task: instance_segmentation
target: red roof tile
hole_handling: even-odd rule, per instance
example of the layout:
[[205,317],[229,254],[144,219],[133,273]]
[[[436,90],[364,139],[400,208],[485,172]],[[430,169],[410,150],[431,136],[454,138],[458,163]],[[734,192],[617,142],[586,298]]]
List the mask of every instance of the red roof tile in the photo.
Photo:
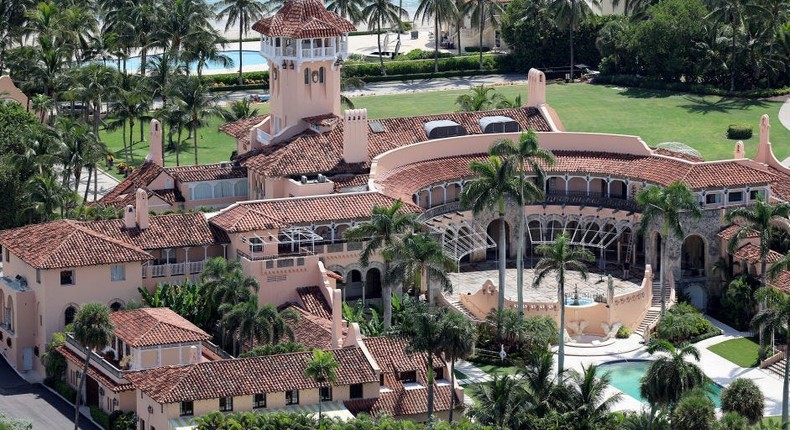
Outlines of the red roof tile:
[[[751,264],[761,263],[760,247],[754,244],[748,243],[737,250],[733,256],[736,260],[744,260]],[[767,256],[767,262],[769,265],[777,262],[783,258],[783,255],[775,251],[770,250]]]
[[129,204],[134,205],[135,199],[135,193],[138,188],[147,188],[165,169],[150,161],[146,161],[137,168],[126,178],[95,203],[102,204],[118,208],[122,208]]
[[777,277],[772,280],[771,281],[769,277],[769,285],[775,288],[785,292],[790,292],[790,271],[785,270],[780,273]]
[[[374,206],[390,206],[397,200],[382,194],[373,192],[352,193],[244,202],[235,204],[216,215],[208,221],[230,233],[257,230],[276,229],[291,225],[304,224],[337,220],[369,219],[371,211]],[[402,210],[409,212],[420,212],[419,208],[409,203],[405,203]]]
[[[384,337],[368,337],[364,341],[371,354],[377,362],[382,372],[387,373],[397,374],[408,371],[424,371],[427,359],[427,354],[416,352],[412,354],[407,353],[409,342],[407,338]],[[434,366],[438,367],[442,367],[446,364],[440,355],[434,353]]]
[[[190,400],[213,399],[225,396],[239,396],[265,392],[270,393],[316,388],[317,384],[304,374],[307,364],[312,358],[311,351],[268,356],[207,362],[183,366],[170,366],[128,373],[126,377],[133,385],[160,403],[171,403]],[[375,382],[379,380],[359,347],[350,347],[331,350],[339,364],[335,386]]]
[[[134,388],[131,383],[117,383],[108,377],[91,362],[88,369],[88,375],[104,386],[115,392],[121,392],[135,389]],[[65,345],[60,345],[55,349],[68,360],[82,368],[84,365],[84,360]]]
[[[240,161],[251,170],[266,176],[286,176],[323,173],[329,176],[342,173],[367,173],[369,162],[353,164],[346,164],[342,159],[343,127],[342,121],[331,131],[321,134],[308,131],[287,142],[269,145],[240,157]],[[551,131],[550,127],[536,108],[516,108],[477,112],[457,112],[445,114],[397,118],[371,119],[383,125],[384,131],[379,133],[369,132],[369,155],[371,159],[389,150],[427,140],[423,127],[424,122],[447,119],[454,121],[465,128],[467,134],[482,134],[478,120],[486,116],[508,116],[519,122],[523,130]]]
[[157,249],[194,246],[200,246],[224,243],[229,243],[229,239],[224,232],[210,225],[203,213],[185,213],[150,216],[150,227],[142,231],[137,227],[130,229],[124,228],[124,221],[120,219],[86,222],[84,226],[102,234],[137,246],[143,249]]
[[338,193],[341,192],[347,192],[348,189],[359,191],[368,189],[367,187],[369,178],[369,174],[341,174],[329,178],[334,184],[334,192]]
[[297,293],[305,309],[312,314],[325,319],[330,320],[332,319],[331,308],[329,304],[318,286],[311,286],[309,287],[303,287],[297,288]]
[[114,334],[120,339],[132,347],[141,347],[170,344],[199,342],[205,340],[209,340],[211,336],[190,322],[168,308],[141,308],[132,310],[112,312],[110,316],[115,327]]
[[225,163],[209,164],[172,167],[165,168],[166,172],[180,181],[185,183],[216,180],[240,178],[246,178],[247,175],[246,168],[239,166],[235,166],[230,162]]
[[0,244],[31,266],[38,269],[64,268],[151,260],[152,256],[139,247],[110,237],[88,228],[81,222],[70,220],[60,220],[42,224],[30,225],[0,232]]
[[[289,325],[293,331],[294,335],[294,341],[310,348],[326,349],[331,347],[332,343],[332,324],[330,320],[315,315],[296,306],[290,307],[298,313],[300,317],[297,321],[289,322]],[[340,336],[345,336],[348,330],[344,326]]]
[[[377,399],[368,399],[352,400],[343,402],[347,409],[355,415],[363,412],[375,416],[387,415],[392,416],[407,416],[427,413],[427,388],[405,389],[400,381],[393,375],[386,375],[384,384],[392,391],[382,391]],[[434,412],[449,411],[451,398],[455,394],[451,385],[435,386],[434,395]],[[457,408],[461,402],[456,401]]]
[[281,36],[298,39],[339,36],[355,30],[355,26],[335,13],[328,11],[320,0],[287,0],[282,8],[273,16],[260,20],[252,26],[253,30],[268,36]]
[[[721,238],[728,241],[737,234],[737,233],[741,228],[741,226],[737,224],[732,224],[721,231],[717,233],[717,237]],[[745,238],[756,238],[761,236],[756,230],[751,230],[746,234]]]

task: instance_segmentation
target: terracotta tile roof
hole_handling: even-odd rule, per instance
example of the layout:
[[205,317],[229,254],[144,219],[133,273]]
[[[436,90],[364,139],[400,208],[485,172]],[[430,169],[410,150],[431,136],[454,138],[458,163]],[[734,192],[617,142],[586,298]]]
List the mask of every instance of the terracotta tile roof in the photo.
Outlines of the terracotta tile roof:
[[662,155],[666,156],[680,159],[692,162],[703,162],[704,160],[703,158],[692,155],[679,152],[672,151],[664,148],[651,148],[653,153],[658,155]]
[[60,220],[42,224],[30,225],[0,232],[0,244],[32,267],[42,269],[64,268],[151,260],[152,256],[139,247],[105,235],[84,226],[81,222],[70,220]]
[[168,308],[141,308],[132,310],[112,312],[110,316],[115,328],[114,332],[117,337],[133,347],[141,347],[179,343],[191,343],[211,339],[210,335]]
[[[744,260],[751,264],[756,264],[761,263],[760,250],[759,246],[754,244],[748,243],[737,250],[732,257],[738,260]],[[777,262],[783,258],[783,255],[775,251],[770,250],[767,256],[767,262],[769,265]]]
[[237,139],[244,137],[248,137],[250,129],[264,120],[269,115],[262,115],[244,119],[243,119],[228,123],[218,127],[218,130],[227,134]]
[[[682,180],[694,189],[770,184],[776,177],[771,173],[750,167],[737,161],[702,163],[692,163],[672,158],[596,152],[572,151],[554,151],[557,161],[553,167],[543,167],[547,174],[596,174],[618,178],[640,179],[660,185],[668,185],[677,180]],[[387,194],[409,199],[414,192],[429,185],[452,179],[467,178],[473,176],[468,164],[473,160],[485,160],[486,154],[477,154],[433,159],[403,166],[376,180],[382,186]]]
[[320,126],[333,126],[342,120],[336,115],[329,113],[330,114],[325,114],[309,117],[302,118],[303,121],[309,124]]
[[[117,383],[113,380],[103,374],[91,361],[88,370],[88,375],[104,386],[115,392],[123,392],[135,389],[131,383]],[[60,345],[55,349],[68,360],[82,368],[84,365],[84,360],[65,345]]]
[[[741,226],[737,224],[731,224],[718,233],[716,236],[723,239],[728,241],[736,235]],[[756,238],[761,236],[756,230],[751,230],[746,234],[745,238]]]
[[[424,371],[427,357],[427,353],[417,353],[409,354],[407,350],[409,343],[408,339],[404,338],[386,337],[383,336],[366,338],[364,342],[370,352],[384,373],[398,374],[407,371]],[[442,367],[446,364],[440,355],[434,353],[434,366],[438,367]]]
[[769,285],[775,288],[785,292],[790,292],[790,271],[785,270],[778,275],[775,279],[771,280],[769,279]]
[[[400,381],[392,375],[385,375],[385,384],[391,391],[380,392],[379,398],[373,399],[364,399],[345,401],[344,404],[349,411],[356,415],[362,412],[375,416],[387,415],[392,416],[407,416],[427,413],[427,388],[405,389]],[[448,411],[450,407],[451,396],[455,395],[451,385],[435,386],[434,408],[436,412]],[[463,403],[456,400],[456,405]]]
[[769,171],[776,175],[776,180],[772,184],[771,188],[773,193],[772,196],[780,199],[784,201],[790,201],[790,176],[785,173],[773,168],[769,168]]
[[143,249],[156,249],[180,247],[209,245],[223,243],[229,243],[229,239],[223,231],[210,225],[203,213],[185,213],[150,216],[150,227],[144,230],[137,228],[128,229],[124,227],[124,221],[120,219],[86,222],[84,226],[102,234],[137,246]]
[[287,0],[282,8],[273,16],[260,20],[252,26],[253,30],[268,36],[281,36],[298,39],[339,36],[355,30],[355,26],[335,13],[329,12],[319,0]]
[[[341,173],[367,173],[370,167],[369,163],[346,164],[342,159],[343,126],[342,122],[330,131],[322,134],[308,131],[287,142],[270,145],[243,155],[239,160],[250,169],[265,176],[285,176],[322,173],[330,176]],[[508,116],[519,122],[523,130],[551,131],[550,127],[536,108],[516,108],[477,112],[457,112],[445,114],[397,118],[372,119],[368,122],[379,122],[385,130],[379,133],[369,132],[369,155],[371,159],[389,150],[427,140],[423,127],[425,122],[446,119],[454,121],[466,129],[467,134],[481,134],[481,130],[478,120],[486,116]]]
[[[275,199],[237,203],[223,210],[208,221],[230,233],[257,230],[276,229],[291,225],[306,224],[336,220],[369,219],[371,211],[374,206],[390,206],[397,200],[376,192],[366,192],[364,193],[352,193],[336,194],[298,198]],[[413,205],[408,202],[404,202],[403,211],[416,213],[420,211],[419,207]]]
[[241,166],[234,166],[231,162],[223,163],[171,167],[165,168],[166,172],[183,183],[240,178],[246,178],[247,175],[246,168]]
[[305,309],[312,314],[325,319],[330,320],[332,319],[331,308],[329,304],[318,286],[311,286],[309,287],[301,287],[297,288],[297,293]]
[[[214,361],[182,366],[169,366],[129,373],[125,376],[133,385],[160,403],[171,403],[189,400],[214,399],[225,396],[240,396],[263,392],[270,393],[283,392],[287,390],[316,388],[316,383],[304,375],[305,368],[312,357],[312,352],[299,352],[259,357]],[[337,371],[337,385],[377,382],[378,378],[360,348],[355,347],[330,350],[339,364]]]
[[152,162],[146,161],[137,168],[126,178],[95,203],[121,208],[129,204],[134,204],[135,198],[135,191],[139,188],[145,188],[148,192],[147,188],[160,174],[164,172],[163,168]]
[[171,204],[171,206],[176,203],[184,202],[185,200],[179,189],[175,188],[174,189],[160,190],[155,190],[151,191],[146,189],[149,193],[149,198],[154,195],[160,198],[164,201]]
[[[331,321],[313,314],[296,306],[290,307],[300,315],[299,320],[294,322],[288,322],[294,334],[294,341],[310,348],[326,349],[331,347],[332,341],[332,334]],[[345,336],[349,330],[344,326],[340,336]]]
[[366,191],[370,174],[341,174],[329,178],[334,184],[334,192],[338,193],[348,189],[364,188]]

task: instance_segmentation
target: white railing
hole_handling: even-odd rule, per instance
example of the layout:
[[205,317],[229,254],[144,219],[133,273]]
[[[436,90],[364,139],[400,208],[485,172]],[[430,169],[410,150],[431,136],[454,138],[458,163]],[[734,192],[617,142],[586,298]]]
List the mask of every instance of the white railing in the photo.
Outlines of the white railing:
[[185,273],[185,265],[182,261],[182,263],[176,263],[170,264],[170,274],[171,276],[180,275],[184,275]]
[[192,274],[198,274],[202,272],[204,267],[204,261],[191,261],[193,262],[189,262],[189,273]]
[[149,266],[151,270],[151,277],[153,278],[160,277],[164,277],[168,274],[166,272],[167,264],[161,264],[159,265],[151,265]]

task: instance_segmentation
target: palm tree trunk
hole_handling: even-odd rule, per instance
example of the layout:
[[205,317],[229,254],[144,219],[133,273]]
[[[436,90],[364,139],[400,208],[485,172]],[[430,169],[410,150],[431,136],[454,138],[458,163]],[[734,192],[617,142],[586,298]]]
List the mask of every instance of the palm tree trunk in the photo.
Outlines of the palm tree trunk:
[[94,182],[93,196],[94,200],[92,201],[96,202],[97,200],[98,182],[98,178],[97,180],[98,175],[97,166],[94,165],[94,176],[93,174]]
[[122,132],[123,150],[125,158],[125,162],[128,164],[129,160],[128,155],[129,154],[128,149],[126,135],[126,121],[124,121],[122,127]]
[[562,375],[564,368],[564,348],[565,340],[564,336],[565,332],[565,301],[564,282],[564,271],[560,273],[559,280],[559,291],[560,313],[559,341],[558,352],[558,376]]
[[[758,328],[759,332],[758,334],[759,340],[759,356],[761,360],[766,358],[767,355],[766,350],[766,342],[764,334],[764,325],[761,324]],[[766,255],[761,256],[761,277],[760,279],[762,288],[766,287],[767,254]],[[759,303],[759,310],[761,311],[765,309],[765,299]]]
[[525,207],[524,203],[523,187],[524,185],[523,180],[524,174],[523,163],[519,163],[519,193],[521,201],[519,205],[519,224],[517,256],[517,309],[519,317],[523,317],[524,313],[523,292],[523,256],[525,237],[525,224],[526,218],[524,209]]
[[176,141],[175,147],[176,165],[180,167],[180,156],[179,158],[181,140],[182,134],[182,127],[178,126],[177,139],[177,143]]
[[484,21],[485,23],[484,14],[484,0],[478,0],[480,5],[479,30],[479,66],[481,71],[483,68],[483,41]]
[[732,33],[731,54],[730,77],[730,92],[735,92],[735,73],[736,67],[735,69],[736,55],[736,39],[737,29],[736,24],[734,21],[732,27],[733,35]]
[[450,361],[451,385],[450,408],[448,418],[448,423],[452,423],[453,419],[453,415],[455,404],[455,383],[456,379],[454,371],[455,365],[455,356]]
[[83,203],[84,205],[87,200],[88,196],[90,187],[92,172],[93,174],[93,169],[89,164],[88,167],[88,175],[86,183],[86,185],[83,198]]
[[194,154],[195,160],[195,165],[199,164],[198,161],[198,136],[197,138],[198,132],[197,127],[195,127],[193,131]]
[[243,66],[242,49],[244,24],[244,20],[240,20],[239,37],[239,75],[238,77],[239,81],[239,85],[243,85]]
[[435,31],[434,34],[435,43],[434,62],[434,73],[438,73],[438,62],[439,54],[438,56],[439,44],[440,44],[439,39],[440,38],[439,31],[439,22],[438,9],[438,5],[435,5],[434,10]]
[[381,21],[380,19],[377,23],[377,39],[378,53],[382,75],[382,76],[386,76],[386,72],[385,67],[383,61],[381,41]]
[[666,296],[665,283],[666,261],[667,238],[668,228],[665,220],[665,223],[662,240],[662,246],[660,260],[660,277],[661,311],[662,318],[666,313],[666,309],[667,305],[665,300]]
[[428,421],[430,427],[434,420],[434,381],[433,358],[433,352],[429,350],[428,355],[428,371],[427,375],[428,379],[428,402],[427,409]]
[[[790,382],[790,367],[788,367],[788,363],[790,360],[785,359],[784,373],[783,378],[782,401],[782,420],[781,422],[783,430],[787,430],[790,425],[788,423],[788,409],[790,406],[789,402]],[[790,351],[790,338],[787,342],[787,346],[786,351]]]
[[85,348],[85,360],[83,368],[82,375],[77,391],[76,398],[74,403],[75,407],[74,430],[78,430],[78,425],[80,414],[79,407],[80,409],[80,401],[81,395],[87,376],[91,351],[87,348]]
[[127,166],[129,163],[129,161],[134,162],[133,143],[133,127],[130,123],[129,132],[129,145],[128,149],[129,153],[129,157],[127,161]]
[[499,273],[499,287],[498,310],[501,311],[504,309],[504,304],[505,296],[504,292],[505,288],[506,264],[506,248],[505,215],[504,211],[500,211],[499,216],[499,234],[498,255],[499,259],[498,263]]
[[321,390],[321,386],[319,383],[319,400],[318,404],[319,408],[318,423],[319,429],[321,428],[322,418],[322,407]]
[[[383,289],[383,295],[382,300],[383,308],[383,316],[384,330],[389,331],[391,327],[392,317],[392,288],[390,283],[384,282]],[[384,272],[385,274],[389,273],[389,265],[388,261],[384,261]]]
[[570,82],[573,83],[574,79],[574,42],[573,38],[575,21],[575,0],[571,0],[571,15],[569,27],[570,42]]

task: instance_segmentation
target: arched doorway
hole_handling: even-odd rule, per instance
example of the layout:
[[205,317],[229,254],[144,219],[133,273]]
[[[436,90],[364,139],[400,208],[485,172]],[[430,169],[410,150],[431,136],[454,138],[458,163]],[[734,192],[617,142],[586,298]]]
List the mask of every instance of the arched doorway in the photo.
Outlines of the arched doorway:
[[351,301],[355,300],[362,299],[363,293],[363,288],[362,275],[359,270],[351,270],[347,275],[346,279],[345,296],[345,301]]
[[703,238],[698,235],[694,234],[688,236],[683,242],[681,250],[681,272],[683,277],[701,277],[705,276],[706,261],[705,260],[705,243]]
[[662,238],[660,233],[656,232],[653,240],[654,244],[653,251],[653,256],[654,273],[660,273],[662,261],[661,263]]
[[64,326],[68,325],[73,323],[76,316],[77,310],[76,306],[73,305],[69,305],[64,312]]
[[380,270],[377,268],[371,268],[366,272],[365,285],[365,299],[380,299],[382,296],[382,279]]
[[[499,260],[499,244],[500,224],[498,219],[494,219],[488,226],[486,232],[494,241],[497,245],[496,247],[488,248],[487,253],[487,260]],[[510,229],[509,224],[505,221],[505,255],[508,256],[507,252],[511,249],[510,242]]]

